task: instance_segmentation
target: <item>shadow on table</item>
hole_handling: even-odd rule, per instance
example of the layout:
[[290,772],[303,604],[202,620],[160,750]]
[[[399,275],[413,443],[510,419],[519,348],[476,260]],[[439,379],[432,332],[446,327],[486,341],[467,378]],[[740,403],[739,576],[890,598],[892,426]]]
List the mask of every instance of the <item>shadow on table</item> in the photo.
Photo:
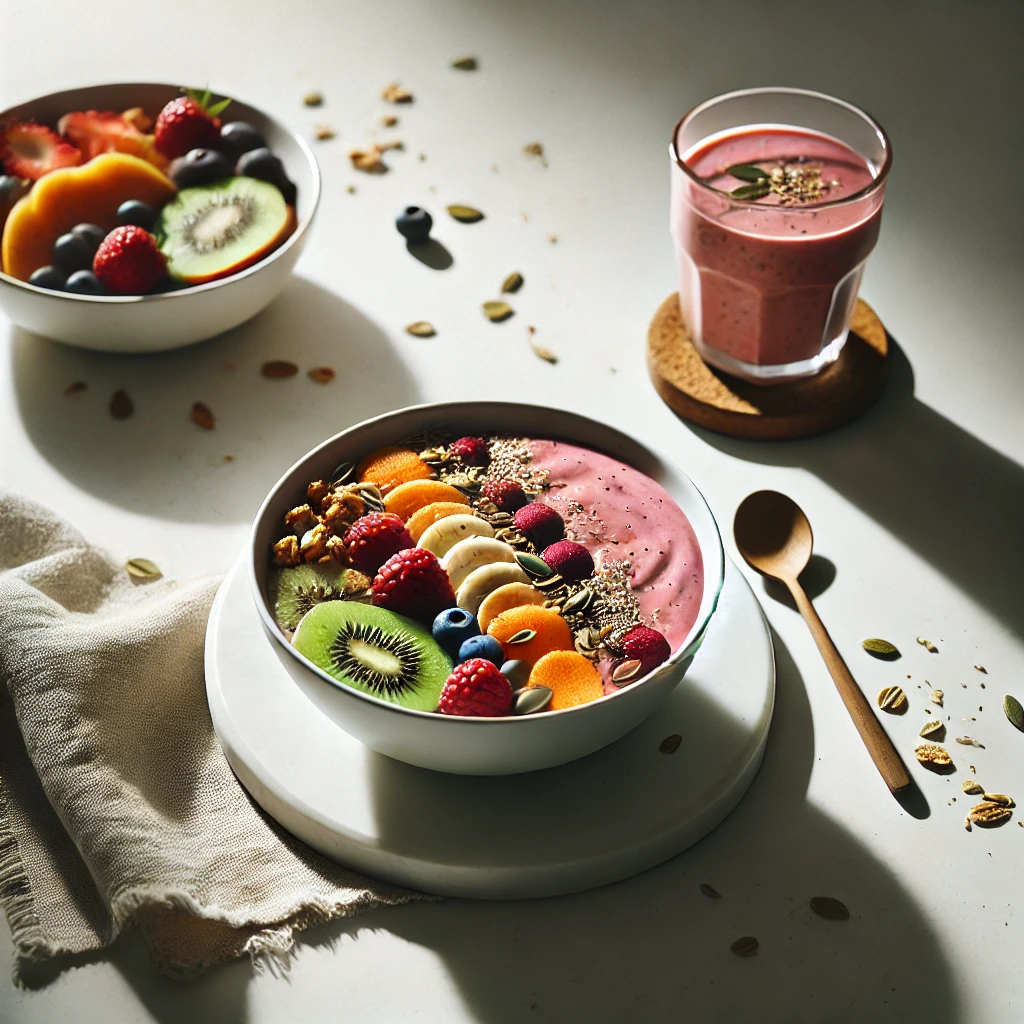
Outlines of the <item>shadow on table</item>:
[[[490,1022],[593,1020],[801,1021],[930,1019],[940,1023],[962,1019],[952,973],[934,933],[913,900],[883,864],[833,820],[806,800],[806,789],[815,754],[810,712],[802,679],[784,644],[775,636],[778,679],[776,713],[761,773],[733,815],[700,843],[666,863],[632,879],[585,894],[521,902],[450,901],[377,911],[310,935],[309,943],[322,946],[378,927],[434,951],[443,959],[475,1020]],[[810,896],[835,895],[850,907],[851,921],[835,922],[816,917],[807,907]],[[902,811],[874,778],[880,827],[898,825]],[[731,942],[746,934],[759,938],[759,956],[745,961],[730,953]],[[698,889],[703,881],[717,888],[723,898],[709,900]],[[736,848],[748,836],[758,836],[757,844],[744,851]]]
[[[1024,589],[1020,584],[1020,566],[1024,564],[1024,532],[1021,528],[1021,511],[1024,506],[1024,469],[915,398],[913,369],[900,346],[890,337],[890,376],[879,402],[856,422],[821,437],[789,442],[742,441],[687,425],[711,445],[732,456],[764,465],[798,467],[813,473],[907,545],[1014,632],[1020,633],[1024,619]],[[814,509],[806,509],[813,524]]]
[[[295,277],[276,301],[251,321],[211,341],[177,351],[147,355],[112,355],[76,349],[15,329],[11,371],[25,431],[41,455],[76,486],[139,514],[180,521],[245,521],[251,518],[268,490],[288,466],[320,441],[364,418],[417,401],[418,388],[386,334],[355,307],[315,283]],[[134,402],[135,414],[123,421],[114,420],[107,409],[110,395],[123,387]],[[289,379],[264,379],[259,367],[268,360],[290,360],[299,366],[299,374]],[[200,400],[217,417],[214,431],[202,430],[189,420],[191,405]],[[309,368],[325,364],[338,374],[330,384],[317,384],[305,375]],[[64,390],[71,381],[85,381],[88,389],[65,396]]]

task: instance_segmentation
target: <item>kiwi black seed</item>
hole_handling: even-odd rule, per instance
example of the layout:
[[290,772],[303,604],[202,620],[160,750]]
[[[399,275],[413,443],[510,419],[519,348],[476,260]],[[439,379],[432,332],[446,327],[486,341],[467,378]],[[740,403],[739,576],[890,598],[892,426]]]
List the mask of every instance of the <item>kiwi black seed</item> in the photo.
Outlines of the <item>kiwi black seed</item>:
[[340,682],[385,701],[411,709],[429,711],[436,710],[441,691],[451,671],[452,661],[424,628],[412,620],[372,605],[344,600],[317,604],[300,622],[293,638],[295,648],[318,667]]

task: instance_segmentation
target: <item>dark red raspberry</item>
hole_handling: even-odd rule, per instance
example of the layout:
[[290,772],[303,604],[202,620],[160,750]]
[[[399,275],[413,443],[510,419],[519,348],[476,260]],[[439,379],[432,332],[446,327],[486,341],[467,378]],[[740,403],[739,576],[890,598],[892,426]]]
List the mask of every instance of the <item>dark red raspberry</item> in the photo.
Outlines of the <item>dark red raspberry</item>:
[[414,547],[414,543],[402,519],[393,513],[370,513],[355,521],[346,531],[343,539],[346,551],[353,566],[362,572],[374,576],[386,560],[401,550]]
[[438,710],[441,714],[470,717],[504,717],[510,714],[513,702],[513,691],[508,681],[495,664],[482,658],[474,658],[455,666],[441,693]]
[[481,493],[495,504],[500,511],[509,512],[514,512],[521,508],[528,503],[528,499],[522,487],[513,480],[487,480],[481,489]]
[[116,228],[108,234],[100,244],[93,259],[93,272],[108,293],[114,295],[143,295],[150,291],[156,283],[166,276],[166,259],[158,248],[152,235],[140,227],[130,225]]
[[563,538],[565,528],[563,519],[552,507],[533,501],[516,511],[513,521],[515,528],[523,533],[539,550]]
[[467,464],[475,466],[485,466],[489,461],[489,454],[487,445],[483,438],[467,436],[459,439],[452,443],[449,450],[451,454],[457,455]]
[[371,588],[373,604],[431,626],[439,612],[456,605],[456,600],[448,575],[432,552],[419,548],[406,548],[391,556],[378,571]]
[[594,561],[589,551],[581,544],[566,540],[561,540],[545,548],[541,555],[544,562],[553,570],[561,575],[566,581],[575,582],[588,578],[594,572]]
[[641,660],[641,672],[645,674],[667,660],[671,653],[671,647],[663,634],[646,626],[637,626],[628,632],[621,641],[626,660]]

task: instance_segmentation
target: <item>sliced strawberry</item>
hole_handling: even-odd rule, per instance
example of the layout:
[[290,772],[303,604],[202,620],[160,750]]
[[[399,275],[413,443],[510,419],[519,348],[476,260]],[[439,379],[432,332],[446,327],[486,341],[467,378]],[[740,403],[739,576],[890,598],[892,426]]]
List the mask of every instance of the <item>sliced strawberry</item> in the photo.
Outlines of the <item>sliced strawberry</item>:
[[51,171],[61,167],[75,166],[83,162],[83,154],[47,127],[33,122],[19,122],[12,119],[0,126],[0,159],[6,172],[17,177],[36,180]]
[[66,113],[58,123],[58,131],[82,152],[86,161],[103,153],[120,152],[139,157],[161,169],[165,169],[170,161],[156,150],[154,135],[143,134],[126,116],[110,111],[102,112],[92,111]]

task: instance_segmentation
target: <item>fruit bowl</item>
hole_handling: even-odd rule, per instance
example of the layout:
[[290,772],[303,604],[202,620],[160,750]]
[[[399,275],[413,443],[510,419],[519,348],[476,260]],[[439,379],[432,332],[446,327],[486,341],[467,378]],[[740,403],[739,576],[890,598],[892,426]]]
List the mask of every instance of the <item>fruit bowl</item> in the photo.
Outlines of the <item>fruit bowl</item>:
[[[620,738],[652,713],[683,678],[702,641],[713,615],[724,578],[724,553],[717,524],[702,495],[686,475],[662,457],[609,426],[564,410],[511,403],[454,402],[417,406],[380,416],[349,428],[319,445],[288,470],[267,496],[253,524],[248,555],[251,590],[264,626],[303,692],[341,728],[377,752],[414,765],[450,773],[473,775],[503,775],[542,769],[583,757]],[[636,683],[577,707],[502,718],[467,718],[402,707],[343,684],[302,656],[278,625],[267,597],[271,574],[268,553],[280,534],[280,522],[312,479],[328,479],[339,464],[441,425],[464,435],[488,432],[561,440],[610,455],[656,480],[687,515],[705,566],[703,592],[692,628],[666,661]]]
[[[304,139],[271,116],[232,98],[230,119],[246,121],[255,127],[281,161],[297,189],[294,230],[285,242],[259,261],[226,277],[157,295],[91,295],[49,290],[0,272],[0,307],[12,322],[25,329],[75,346],[110,352],[154,352],[182,347],[218,335],[248,320],[270,303],[284,286],[300,254],[319,201],[321,176],[315,159]],[[52,127],[69,111],[119,111],[139,106],[152,116],[181,92],[177,86],[151,83],[137,84],[127,83],[80,88],[42,96],[0,112],[0,120],[34,121]]]

